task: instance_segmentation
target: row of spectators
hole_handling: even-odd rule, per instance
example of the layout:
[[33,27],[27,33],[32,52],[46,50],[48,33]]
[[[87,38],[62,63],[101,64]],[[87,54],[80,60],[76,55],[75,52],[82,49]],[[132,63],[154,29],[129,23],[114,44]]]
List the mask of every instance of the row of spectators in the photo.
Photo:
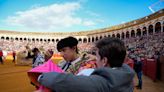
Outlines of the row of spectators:
[[131,54],[131,57],[133,57],[137,54],[141,57],[145,58],[156,59],[161,55],[164,55],[164,33],[159,33],[155,34],[147,36],[138,37],[134,38],[126,39],[123,41],[126,43],[128,50],[130,56]]
[[[123,40],[125,43],[127,47],[128,51],[132,57],[137,53],[142,57],[151,58],[156,58],[160,55],[164,55],[164,33],[157,33],[155,34],[146,36],[131,38],[125,39]],[[19,41],[13,40],[15,41],[4,40],[0,40],[0,48],[4,51],[22,51],[27,49],[27,46],[32,49],[33,48],[37,47],[38,48],[41,50],[46,51],[50,49],[51,49],[55,52],[57,52],[56,48],[56,44],[52,42],[37,42]],[[90,51],[92,49],[93,45],[93,43],[79,43],[78,46],[79,50],[82,51]]]

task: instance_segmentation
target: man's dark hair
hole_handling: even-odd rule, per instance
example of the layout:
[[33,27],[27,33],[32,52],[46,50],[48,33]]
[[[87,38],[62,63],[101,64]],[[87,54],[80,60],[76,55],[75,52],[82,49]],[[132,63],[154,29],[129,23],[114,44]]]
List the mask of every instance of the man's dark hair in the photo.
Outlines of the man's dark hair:
[[105,57],[108,59],[108,63],[110,64],[110,67],[121,67],[124,61],[126,54],[126,48],[124,44],[124,42],[117,38],[111,38],[110,37],[102,39],[97,42],[96,41],[96,46],[99,50],[98,52],[101,58],[101,59]]
[[77,44],[78,44],[78,40],[76,38],[69,36],[69,37],[62,39],[57,43],[57,50],[60,52],[61,49],[65,47],[70,47],[71,48],[75,46],[76,46],[76,53],[78,53]]
[[33,47],[32,52],[37,52],[38,51],[39,53],[39,49],[38,48],[34,48]]

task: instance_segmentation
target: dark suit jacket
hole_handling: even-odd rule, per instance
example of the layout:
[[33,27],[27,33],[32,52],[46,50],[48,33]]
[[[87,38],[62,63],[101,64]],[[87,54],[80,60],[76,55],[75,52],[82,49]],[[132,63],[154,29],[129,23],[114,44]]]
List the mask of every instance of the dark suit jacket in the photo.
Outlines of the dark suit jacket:
[[102,68],[98,69],[97,69],[89,76],[78,76],[70,74],[60,73],[53,72],[47,73],[42,74],[39,80],[40,83],[46,87],[50,88],[51,89],[56,92],[133,92],[133,82],[134,72],[129,66],[124,64],[122,67],[114,69],[107,67]]

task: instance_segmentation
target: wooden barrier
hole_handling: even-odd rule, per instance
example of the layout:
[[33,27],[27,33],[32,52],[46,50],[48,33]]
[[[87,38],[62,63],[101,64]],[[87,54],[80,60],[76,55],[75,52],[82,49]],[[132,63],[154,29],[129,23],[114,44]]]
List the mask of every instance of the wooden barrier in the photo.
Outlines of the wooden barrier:
[[146,59],[142,59],[143,65],[142,70],[144,75],[147,75],[147,60]]
[[144,62],[146,62],[145,67],[146,65],[146,69],[145,72],[146,70],[146,75],[149,77],[154,81],[157,79],[157,62],[153,59],[148,59]]
[[161,56],[160,59],[160,77],[161,81],[163,81],[164,83],[164,56]]

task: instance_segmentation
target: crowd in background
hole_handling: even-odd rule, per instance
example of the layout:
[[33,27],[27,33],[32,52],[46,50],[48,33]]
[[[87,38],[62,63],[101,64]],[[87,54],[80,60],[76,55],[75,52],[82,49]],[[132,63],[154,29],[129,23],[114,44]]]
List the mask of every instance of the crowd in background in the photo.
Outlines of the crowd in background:
[[[133,67],[137,75],[138,79],[138,84],[136,87],[140,89],[142,89],[142,67],[143,65],[141,61],[141,58],[147,59],[152,59],[159,60],[159,59],[161,55],[164,56],[164,33],[155,33],[155,34],[133,37],[122,39],[125,43],[127,50],[127,54],[128,58],[134,61],[134,67]],[[3,63],[2,56],[6,56],[1,52],[12,52],[13,54],[14,62],[15,60],[16,52],[20,52],[27,53],[26,59],[27,58],[33,58],[33,62],[33,64],[31,65],[36,65],[32,67],[35,67],[39,65],[39,64],[43,64],[43,62],[48,60],[53,54],[54,53],[58,53],[56,43],[50,42],[40,42],[34,41],[30,42],[26,41],[8,40],[0,40],[0,51],[1,49],[0,58],[1,56],[0,60],[3,65]],[[94,48],[94,43],[82,43],[80,41],[78,45],[77,45],[79,52],[80,56],[81,54],[82,56],[83,52],[90,52],[90,54],[94,54],[93,51],[94,53],[93,46]],[[35,54],[34,52],[33,49],[37,49],[40,54],[36,55]],[[37,60],[39,60],[43,57],[44,57],[43,61],[41,62],[39,61],[39,63]],[[126,61],[130,61],[128,59],[124,61],[127,63]],[[34,57],[32,57],[32,53],[31,55],[32,52],[34,55]],[[37,63],[34,63],[36,60],[37,62]],[[42,56],[43,54],[44,56]]]
[[[122,40],[124,41],[126,45],[128,50],[128,55],[129,53],[132,57],[135,56],[135,52],[136,53],[140,54],[138,55],[145,58],[158,58],[158,56],[163,55],[164,55],[164,33],[155,33],[157,34],[150,35],[146,35],[139,37],[140,36],[128,38]],[[47,51],[51,49],[53,51],[56,53],[57,52],[56,47],[56,43],[50,42],[42,42],[32,41],[30,42],[26,41],[8,40],[0,40],[0,47],[2,51],[6,53],[7,52],[17,51],[16,52],[22,51],[27,49],[26,47],[30,48],[31,49],[36,47],[43,51]],[[79,51],[88,51],[92,50],[93,44],[94,43],[83,43],[79,42],[78,47]]]
[[128,51],[130,56],[133,57],[137,54],[141,57],[145,58],[156,59],[161,55],[164,55],[164,33],[156,33],[156,34],[145,36],[132,38],[128,39],[124,39],[125,44],[127,45]]

